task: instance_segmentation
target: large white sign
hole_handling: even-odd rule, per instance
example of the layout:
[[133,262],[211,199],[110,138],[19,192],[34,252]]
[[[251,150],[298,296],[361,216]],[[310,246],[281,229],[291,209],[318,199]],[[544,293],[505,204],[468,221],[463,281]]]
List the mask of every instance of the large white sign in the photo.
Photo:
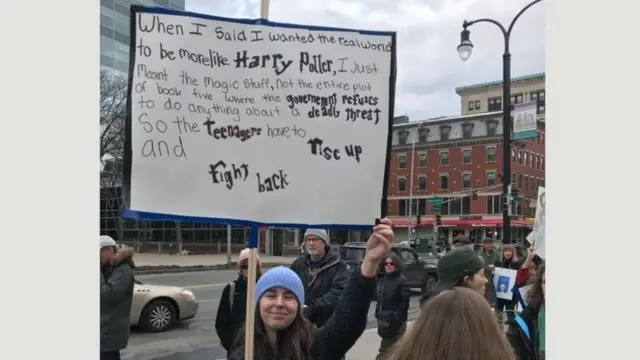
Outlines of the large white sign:
[[538,193],[536,210],[535,219],[532,232],[527,236],[527,241],[534,244],[534,253],[544,259],[545,257],[545,213],[546,193],[544,187],[538,187]]
[[223,19],[159,9],[142,8],[132,16],[132,60],[130,76],[130,162],[129,213],[164,214],[167,219],[187,220],[194,217],[214,220],[231,220],[284,225],[369,225],[380,216],[393,107],[395,34],[328,29],[246,20]]

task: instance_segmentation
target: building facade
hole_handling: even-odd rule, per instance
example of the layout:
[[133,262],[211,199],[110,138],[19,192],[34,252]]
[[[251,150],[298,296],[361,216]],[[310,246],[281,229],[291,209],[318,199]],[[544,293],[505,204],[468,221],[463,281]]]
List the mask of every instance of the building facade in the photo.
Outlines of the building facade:
[[[436,118],[412,123],[405,117],[395,118],[392,152],[390,167],[388,198],[388,213],[398,228],[396,235],[401,241],[415,236],[421,239],[433,239],[434,214],[428,201],[432,197],[441,197],[444,202],[441,208],[442,224],[438,232],[440,243],[449,241],[458,234],[466,234],[478,242],[487,237],[497,241],[501,240],[502,215],[501,204],[503,162],[501,82],[462,87],[455,90],[461,97],[461,116]],[[544,74],[513,79],[511,103],[538,101],[538,138],[512,142],[511,152],[511,182],[519,189],[519,195],[512,205],[512,236],[517,241],[522,241],[529,231],[534,216],[538,186],[544,186],[545,153]],[[420,214],[420,224],[412,230],[415,225]]]
[[181,10],[185,10],[185,0],[100,0],[100,63],[101,67],[107,68],[126,75],[128,71],[130,40],[130,5],[135,4]]

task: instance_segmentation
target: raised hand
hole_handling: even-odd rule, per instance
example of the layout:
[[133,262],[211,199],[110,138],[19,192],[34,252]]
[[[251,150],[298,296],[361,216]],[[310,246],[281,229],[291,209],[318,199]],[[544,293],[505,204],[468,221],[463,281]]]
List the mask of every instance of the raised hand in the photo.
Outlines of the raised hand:
[[373,228],[373,231],[367,242],[366,251],[361,270],[362,274],[366,276],[376,276],[376,269],[379,263],[390,251],[394,243],[394,234],[392,228],[392,222],[387,218],[383,218],[380,223]]

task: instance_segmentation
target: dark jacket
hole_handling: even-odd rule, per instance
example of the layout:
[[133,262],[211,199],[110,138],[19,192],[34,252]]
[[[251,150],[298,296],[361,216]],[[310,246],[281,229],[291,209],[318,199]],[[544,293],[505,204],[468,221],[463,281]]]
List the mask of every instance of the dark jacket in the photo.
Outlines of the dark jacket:
[[[317,328],[312,349],[313,360],[338,360],[344,357],[349,350],[363,333],[366,327],[368,312],[376,282],[375,278],[364,278],[359,271],[353,271],[348,278],[348,283],[342,297],[341,296],[334,313],[322,328]],[[278,351],[267,346],[268,350],[260,349],[262,339],[255,338],[254,360],[285,360],[277,355]],[[244,360],[244,345],[233,351],[228,360]]]
[[316,267],[315,274],[312,272],[309,255],[306,253],[297,258],[291,266],[291,268],[300,278],[305,289],[305,304],[307,307],[304,311],[305,316],[313,323],[319,327],[323,326],[332,315],[336,308],[340,297],[346,285],[349,274],[346,264],[341,258],[338,251],[327,246],[325,256]]
[[495,267],[505,268],[509,269],[518,270],[522,266],[522,262],[518,261],[513,261],[510,259],[507,259],[503,260],[497,260],[494,264]]
[[515,320],[516,319],[510,317],[508,321],[508,326],[507,337],[516,354],[517,359],[522,360],[543,360],[538,358],[538,326],[537,322],[538,314],[538,310],[531,307],[526,307],[520,314],[520,316],[524,321],[528,328],[530,336],[530,340],[525,334],[525,333]]
[[410,299],[410,290],[406,278],[398,272],[396,272],[379,276],[377,288],[377,302],[375,312],[375,316],[378,321],[378,333],[382,338],[395,339],[402,335],[406,329],[407,316]]
[[[215,324],[216,331],[221,343],[222,347],[228,351],[228,356],[237,333],[242,327],[245,321],[246,315],[247,287],[247,277],[240,275],[234,282],[234,294],[230,294],[230,284],[227,284],[223,290],[217,312]],[[230,295],[233,296],[233,305],[231,308],[230,299]]]
[[101,267],[100,304],[100,351],[113,351],[125,349],[127,347],[130,327],[130,316],[134,287],[134,277],[133,270],[135,266],[132,260],[133,249],[125,249],[118,252],[112,264]]

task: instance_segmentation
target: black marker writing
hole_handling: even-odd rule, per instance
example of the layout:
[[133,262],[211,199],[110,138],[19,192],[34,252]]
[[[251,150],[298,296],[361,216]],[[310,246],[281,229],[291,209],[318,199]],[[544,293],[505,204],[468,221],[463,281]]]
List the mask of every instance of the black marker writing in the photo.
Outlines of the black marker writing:
[[163,34],[174,35],[184,35],[184,29],[182,25],[178,24],[171,24],[165,23],[161,21],[159,16],[153,16],[151,23],[143,21],[143,17],[141,13],[138,16],[137,22],[139,30],[143,32],[155,32]]
[[244,29],[237,32],[233,29],[231,32],[225,31],[225,29],[224,28],[219,26],[214,29],[217,39],[221,40],[230,41],[247,41],[247,37]]
[[333,159],[338,160],[341,158],[339,149],[336,148],[334,149],[328,146],[323,147],[323,140],[318,138],[314,138],[307,141],[307,144],[311,144],[311,153],[314,155],[318,155],[322,156],[327,160]]
[[247,68],[251,69],[258,68],[264,68],[270,64],[272,69],[274,69],[276,75],[280,75],[286,71],[290,67],[294,60],[284,60],[284,56],[278,53],[272,54],[253,55],[249,56],[247,50],[241,52],[237,52],[234,61],[236,68]]
[[256,173],[258,185],[258,193],[268,192],[272,192],[285,189],[289,184],[287,180],[287,174],[284,173],[283,170],[280,170],[276,173],[274,173],[270,176],[262,179],[260,173]]
[[209,165],[209,172],[207,172],[211,175],[213,184],[218,184],[224,182],[227,188],[230,190],[232,189],[236,180],[245,181],[249,174],[249,166],[243,163],[243,164],[237,167],[235,163],[231,165],[231,169],[227,169],[227,165],[222,159],[215,164]]
[[208,27],[204,24],[198,23],[192,23],[194,22],[190,23],[195,26],[195,30],[194,31],[190,31],[189,34],[196,35],[202,35],[202,33],[200,31],[201,26],[202,27],[204,28]]

